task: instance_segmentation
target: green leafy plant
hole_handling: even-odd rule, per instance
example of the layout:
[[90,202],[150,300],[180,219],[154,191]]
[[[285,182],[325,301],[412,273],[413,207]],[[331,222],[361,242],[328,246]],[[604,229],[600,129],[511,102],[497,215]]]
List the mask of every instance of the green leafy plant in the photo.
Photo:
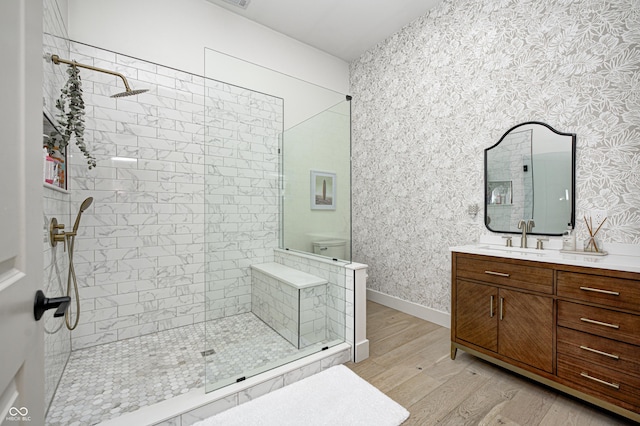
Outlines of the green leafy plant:
[[84,155],[87,160],[88,169],[96,168],[96,160],[88,150],[84,140],[84,132],[85,128],[84,121],[85,108],[84,101],[82,97],[82,84],[78,67],[71,65],[67,68],[68,79],[65,85],[61,90],[61,94],[55,103],[58,110],[57,120],[61,128],[62,132],[51,132],[47,141],[47,149],[50,155],[57,151],[63,151],[68,145],[72,136],[75,136],[75,141],[76,145]]

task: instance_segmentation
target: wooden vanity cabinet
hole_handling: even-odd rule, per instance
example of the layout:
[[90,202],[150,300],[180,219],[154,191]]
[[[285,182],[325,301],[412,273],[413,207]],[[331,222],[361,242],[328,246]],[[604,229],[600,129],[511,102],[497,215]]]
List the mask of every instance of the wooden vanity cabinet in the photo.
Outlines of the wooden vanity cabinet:
[[451,358],[455,358],[456,350],[460,349],[634,420],[640,423],[640,273],[627,272],[454,252],[452,256],[452,297]]
[[463,342],[470,345],[475,349],[507,361],[517,362],[519,366],[535,371],[540,370],[553,373],[553,299],[543,293],[551,293],[553,274],[551,270],[538,270],[515,262],[503,263],[499,260],[489,260],[458,256],[457,261],[457,277],[454,292],[454,312],[455,323],[452,333],[455,341]]

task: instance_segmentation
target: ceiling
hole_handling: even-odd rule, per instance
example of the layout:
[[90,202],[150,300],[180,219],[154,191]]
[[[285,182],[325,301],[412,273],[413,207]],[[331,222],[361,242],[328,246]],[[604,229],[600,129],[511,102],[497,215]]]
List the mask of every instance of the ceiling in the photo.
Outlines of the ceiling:
[[[368,49],[372,47],[439,4],[443,0],[251,0],[246,10],[224,0],[208,0],[208,1],[269,28],[349,62],[357,58]],[[236,3],[242,0],[229,0]]]

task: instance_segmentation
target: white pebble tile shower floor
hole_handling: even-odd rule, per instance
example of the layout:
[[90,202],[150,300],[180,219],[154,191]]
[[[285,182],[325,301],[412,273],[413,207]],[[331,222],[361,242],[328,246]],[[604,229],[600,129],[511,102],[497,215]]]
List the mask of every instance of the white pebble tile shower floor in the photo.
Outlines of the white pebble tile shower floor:
[[[95,425],[101,422],[204,386],[205,374],[204,364],[206,355],[208,383],[243,373],[269,363],[295,354],[298,350],[253,314],[247,313],[208,322],[206,326],[207,336],[205,340],[205,324],[201,323],[79,350],[72,352],[46,417],[46,425],[55,426]],[[206,354],[212,350],[215,354]]]

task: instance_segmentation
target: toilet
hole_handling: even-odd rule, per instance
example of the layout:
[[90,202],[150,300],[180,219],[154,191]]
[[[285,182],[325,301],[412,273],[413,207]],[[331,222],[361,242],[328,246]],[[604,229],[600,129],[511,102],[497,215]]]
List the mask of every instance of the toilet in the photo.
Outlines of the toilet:
[[345,240],[325,240],[323,241],[318,241],[312,242],[313,249],[313,253],[332,258],[337,259],[345,259]]

